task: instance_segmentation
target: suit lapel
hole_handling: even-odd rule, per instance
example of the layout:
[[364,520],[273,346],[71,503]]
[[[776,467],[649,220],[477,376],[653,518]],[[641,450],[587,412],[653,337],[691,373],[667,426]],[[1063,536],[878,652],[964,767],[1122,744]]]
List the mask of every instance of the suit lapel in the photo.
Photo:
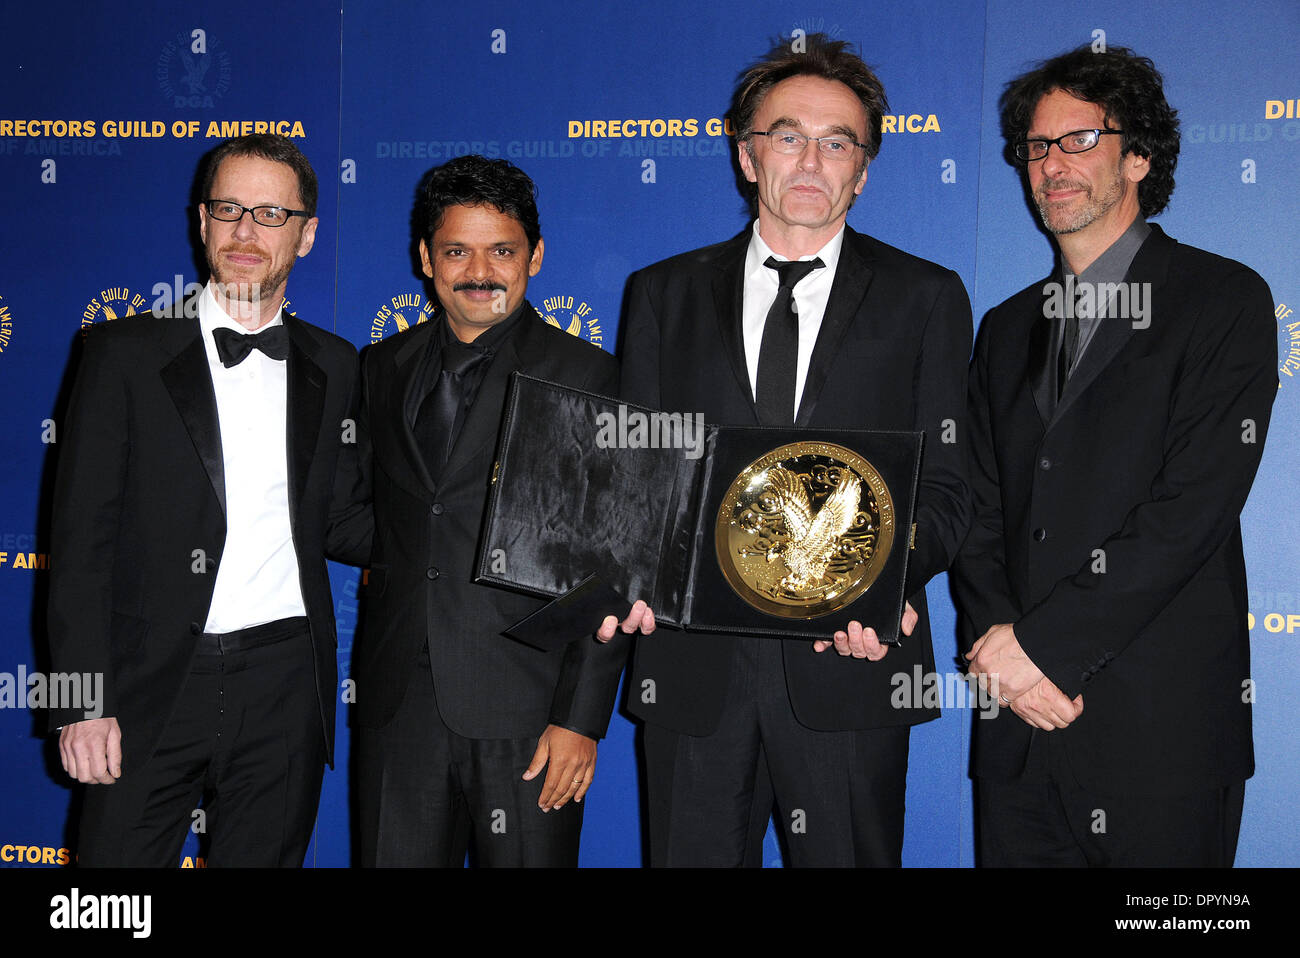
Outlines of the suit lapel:
[[226,508],[223,455],[215,396],[205,348],[197,319],[174,319],[165,325],[167,345],[173,350],[173,357],[160,369],[160,376],[188,432],[224,515]]
[[1057,323],[1043,315],[1041,308],[1030,330],[1027,357],[1027,377],[1038,412],[1044,426],[1051,421],[1057,402],[1056,365],[1059,348],[1059,336],[1056,329]]
[[326,391],[326,376],[313,359],[316,345],[306,328],[293,317],[285,314],[284,321],[289,333],[290,349],[287,364],[287,392],[286,396],[288,471],[291,507],[296,509],[304,497],[310,468],[321,427]]
[[376,408],[382,408],[391,419],[382,425],[372,424],[372,433],[377,435],[382,429],[396,438],[399,460],[406,465],[405,473],[396,473],[407,481],[413,491],[432,494],[436,488],[423,455],[417,444],[411,423],[412,415],[424,398],[414,396],[421,360],[429,346],[429,339],[437,333],[438,323],[445,322],[440,312],[427,322],[421,323],[401,334],[401,342],[393,355],[393,368],[380,387],[385,393],[383,401],[375,403]]
[[743,329],[743,306],[744,268],[751,229],[747,229],[725,246],[717,262],[712,284],[715,318],[728,362],[756,423],[758,418],[744,350]]
[[870,253],[866,240],[846,226],[836,273],[809,363],[796,420],[798,426],[808,426],[819,395],[826,381],[844,336],[858,314],[874,274],[869,264]]
[[[1134,326],[1130,317],[1108,316],[1101,322],[1067,383],[1053,418],[1060,417],[1064,412],[1112,362],[1133,336]],[[1167,274],[1169,254],[1173,243],[1154,223],[1149,235],[1136,255],[1125,276],[1125,283],[1151,281],[1153,291],[1147,302],[1160,301],[1159,288],[1163,283]]]

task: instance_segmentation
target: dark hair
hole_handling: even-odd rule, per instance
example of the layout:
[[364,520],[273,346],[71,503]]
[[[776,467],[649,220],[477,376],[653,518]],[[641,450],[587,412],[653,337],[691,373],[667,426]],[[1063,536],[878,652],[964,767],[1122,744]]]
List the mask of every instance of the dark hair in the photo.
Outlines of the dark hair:
[[256,157],[288,165],[296,174],[299,194],[302,206],[309,216],[315,216],[318,197],[318,187],[316,175],[307,158],[289,138],[275,134],[252,134],[227,140],[214,149],[209,155],[202,186],[200,201],[211,199],[211,191],[220,163],[230,156]]
[[1034,70],[1009,82],[1000,99],[1002,134],[1011,144],[1025,137],[1039,100],[1056,89],[1103,108],[1107,124],[1123,131],[1122,152],[1148,159],[1150,166],[1147,176],[1138,183],[1138,199],[1143,216],[1156,216],[1166,208],[1174,188],[1174,176],[1180,145],[1178,114],[1165,100],[1162,78],[1150,59],[1141,57],[1124,47],[1112,47],[1096,53],[1086,44],[1038,65]]
[[530,256],[541,237],[536,201],[536,186],[524,172],[506,160],[493,160],[474,153],[454,159],[429,171],[422,182],[418,193],[414,224],[417,237],[432,246],[433,236],[442,223],[445,210],[452,206],[489,206],[519,222],[528,238]]
[[784,40],[777,43],[759,60],[742,73],[733,97],[731,114],[739,140],[745,140],[753,131],[753,120],[763,100],[773,87],[784,80],[800,76],[812,76],[843,83],[857,96],[867,116],[866,153],[864,164],[878,155],[881,143],[882,116],[889,111],[883,85],[870,68],[850,49],[848,42],[832,40],[819,32],[802,37],[803,50],[796,52],[792,41]]

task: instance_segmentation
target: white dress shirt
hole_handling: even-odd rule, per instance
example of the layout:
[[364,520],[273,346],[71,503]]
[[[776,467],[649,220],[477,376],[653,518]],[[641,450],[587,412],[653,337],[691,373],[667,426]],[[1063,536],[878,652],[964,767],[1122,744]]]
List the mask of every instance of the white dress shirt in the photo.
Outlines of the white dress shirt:
[[[799,323],[798,350],[794,404],[791,419],[796,418],[812,353],[828,301],[844,239],[844,225],[818,252],[799,258],[804,261],[820,257],[825,267],[812,271],[794,287],[793,300]],[[759,234],[758,220],[753,224],[752,237],[747,250],[744,275],[742,324],[745,353],[751,391],[755,395],[760,350],[766,317],[779,289],[779,273],[764,264],[768,257],[775,255]]]
[[[204,632],[224,633],[306,613],[301,591],[298,562],[291,532],[288,489],[287,361],[275,361],[256,348],[237,366],[226,368],[218,356],[212,331],[223,326],[247,335],[248,331],[233,320],[216,300],[209,285],[199,299],[199,320],[215,393],[223,458],[227,529],[224,549],[217,568],[215,586]],[[262,329],[284,322],[281,313]]]

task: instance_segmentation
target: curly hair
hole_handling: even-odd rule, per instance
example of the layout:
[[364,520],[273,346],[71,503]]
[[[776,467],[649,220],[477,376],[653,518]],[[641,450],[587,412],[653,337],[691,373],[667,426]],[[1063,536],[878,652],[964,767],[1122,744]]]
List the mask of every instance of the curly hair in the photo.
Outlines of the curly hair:
[[536,186],[527,174],[508,161],[471,154],[456,158],[429,171],[419,187],[413,225],[416,236],[432,245],[434,233],[441,226],[446,208],[457,205],[474,206],[489,206],[519,222],[526,235],[531,255],[541,237],[536,198]]
[[1162,77],[1149,58],[1141,57],[1126,48],[1113,46],[1102,52],[1095,52],[1087,44],[1038,64],[1035,69],[1010,81],[1000,96],[1001,133],[1010,144],[1025,138],[1040,98],[1058,89],[1103,109],[1107,124],[1123,131],[1121,150],[1149,160],[1149,173],[1138,183],[1138,199],[1143,216],[1156,216],[1167,207],[1174,188],[1174,176],[1180,145],[1178,113],[1165,100]]
[[211,191],[221,162],[229,157],[254,157],[281,163],[290,167],[296,175],[301,203],[310,218],[315,216],[318,198],[318,184],[316,174],[306,157],[290,139],[276,134],[251,134],[226,140],[208,154],[201,189],[200,201],[212,198]]

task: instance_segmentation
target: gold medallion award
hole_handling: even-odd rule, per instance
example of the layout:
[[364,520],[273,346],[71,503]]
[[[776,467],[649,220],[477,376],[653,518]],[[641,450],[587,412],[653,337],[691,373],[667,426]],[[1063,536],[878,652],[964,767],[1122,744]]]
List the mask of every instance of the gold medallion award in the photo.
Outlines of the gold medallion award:
[[845,447],[825,442],[805,441],[781,446],[748,465],[734,480],[723,499],[717,517],[715,541],[719,565],[727,581],[743,600],[762,612],[786,618],[812,619],[840,610],[864,593],[879,575],[890,553],[895,531],[895,513],[892,499],[883,478],[867,460]]

